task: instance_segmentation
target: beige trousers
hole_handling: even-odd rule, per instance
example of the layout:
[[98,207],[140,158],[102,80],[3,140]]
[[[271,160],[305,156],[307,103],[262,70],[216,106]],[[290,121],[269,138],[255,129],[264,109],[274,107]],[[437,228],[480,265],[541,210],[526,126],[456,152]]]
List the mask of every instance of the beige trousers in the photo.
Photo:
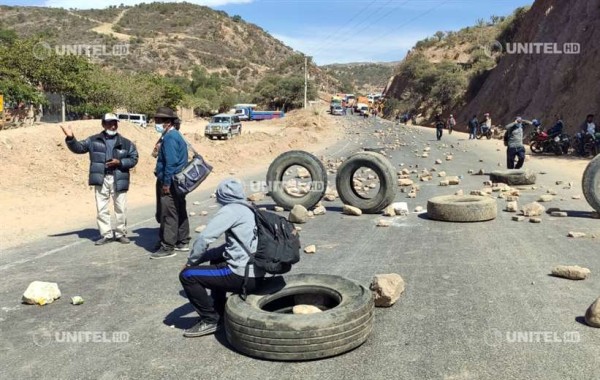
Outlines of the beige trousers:
[[109,206],[111,196],[113,200],[116,223],[114,231],[115,239],[127,234],[126,228],[127,224],[126,216],[127,206],[127,192],[115,192],[114,175],[105,175],[103,185],[101,186],[95,186],[95,195],[97,211],[97,223],[101,236],[111,238],[113,237],[113,230],[111,226],[111,218]]

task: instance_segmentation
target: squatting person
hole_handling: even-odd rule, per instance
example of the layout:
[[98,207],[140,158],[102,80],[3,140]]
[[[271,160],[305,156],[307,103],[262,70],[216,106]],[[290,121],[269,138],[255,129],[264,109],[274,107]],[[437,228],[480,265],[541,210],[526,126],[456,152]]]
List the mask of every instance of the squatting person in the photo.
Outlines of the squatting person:
[[[218,186],[216,193],[217,202],[223,206],[209,222],[204,230],[198,236],[194,243],[186,265],[180,273],[179,277],[185,292],[190,302],[200,316],[199,323],[184,332],[185,337],[196,337],[216,332],[223,317],[226,299],[226,292],[240,293],[244,284],[245,274],[249,259],[247,251],[255,252],[257,248],[258,237],[255,216],[252,210],[241,203],[245,203],[246,198],[242,184],[238,180],[230,179],[221,182]],[[264,276],[264,271],[250,264],[248,271],[248,278],[246,284],[246,292],[252,292],[260,285]],[[225,233],[225,244],[209,249],[209,245]],[[211,290],[210,297],[207,292],[207,288]],[[200,265],[209,261],[209,265]]]

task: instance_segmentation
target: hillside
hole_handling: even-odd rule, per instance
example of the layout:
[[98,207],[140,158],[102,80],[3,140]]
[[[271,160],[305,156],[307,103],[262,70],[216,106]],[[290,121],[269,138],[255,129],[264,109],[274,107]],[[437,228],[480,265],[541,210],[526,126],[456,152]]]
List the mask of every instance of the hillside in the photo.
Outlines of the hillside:
[[[91,59],[105,68],[126,72],[152,72],[162,74],[189,76],[195,66],[203,67],[210,73],[215,73],[248,91],[270,70],[280,69],[285,71],[290,61],[294,62],[299,54],[255,25],[244,21],[238,16],[230,17],[224,12],[188,3],[144,3],[131,7],[126,6],[87,10],[69,10],[53,8],[35,7],[0,6],[0,28],[15,30],[20,37],[42,35],[42,40],[51,45],[107,45],[110,51],[114,45],[129,44],[128,54],[96,56]],[[318,68],[312,67],[316,77],[321,77]]]
[[588,113],[599,113],[600,97],[600,71],[597,66],[600,61],[600,30],[598,23],[600,16],[600,8],[597,2],[582,0],[561,1],[557,0],[537,0],[527,13],[509,41],[530,42],[555,42],[562,48],[563,44],[575,42],[580,44],[580,54],[506,54],[502,56],[497,67],[490,72],[480,89],[459,115],[464,118],[471,114],[485,110],[499,116],[504,123],[519,115],[530,118],[541,118],[545,126],[551,126],[555,112],[563,114],[569,133],[573,133],[584,120]]
[[420,120],[430,119],[435,112],[447,114],[462,108],[477,92],[489,71],[496,66],[498,55],[489,48],[497,40],[502,41],[512,34],[523,18],[527,9],[519,8],[510,16],[492,16],[489,21],[479,20],[477,25],[456,31],[444,32],[439,31],[434,36],[418,42],[409,52],[405,58],[394,70],[394,75],[384,94],[392,100],[389,105],[396,112],[410,112],[417,115],[421,115]]
[[393,73],[394,67],[398,65],[398,62],[385,62],[379,63],[357,62],[359,63],[337,64],[333,64],[321,66],[322,69],[340,81],[340,85],[348,87],[340,89],[341,91],[356,92],[365,94],[370,93],[377,93],[382,91],[385,87]]

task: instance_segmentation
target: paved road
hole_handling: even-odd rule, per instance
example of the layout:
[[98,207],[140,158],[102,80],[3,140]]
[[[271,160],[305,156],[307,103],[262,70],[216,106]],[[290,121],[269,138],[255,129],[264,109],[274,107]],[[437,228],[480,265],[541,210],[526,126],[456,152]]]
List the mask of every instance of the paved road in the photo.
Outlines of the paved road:
[[[114,244],[96,248],[89,239],[95,236],[93,221],[83,228],[0,254],[0,369],[3,379],[169,379],[173,378],[228,379],[574,379],[598,378],[600,331],[583,325],[581,317],[591,302],[600,295],[600,280],[594,276],[586,281],[573,282],[548,276],[549,270],[556,264],[576,264],[589,267],[595,275],[600,272],[600,260],[595,239],[567,239],[568,230],[600,233],[599,221],[590,217],[590,207],[582,200],[571,200],[571,194],[581,193],[578,180],[573,191],[554,185],[555,180],[577,180],[550,168],[542,168],[540,162],[527,163],[533,170],[548,172],[537,181],[544,188],[523,193],[521,203],[533,201],[549,187],[554,187],[565,200],[548,204],[569,211],[569,218],[552,218],[546,214],[542,224],[511,221],[511,214],[500,212],[497,219],[487,223],[459,224],[430,221],[423,215],[412,214],[396,218],[391,228],[376,228],[377,215],[351,217],[340,215],[340,202],[331,202],[328,213],[303,225],[302,242],[317,245],[318,253],[304,256],[293,272],[328,273],[349,277],[368,285],[373,274],[397,272],[406,280],[406,292],[393,308],[376,310],[374,332],[363,346],[345,355],[320,361],[300,363],[281,363],[257,360],[235,353],[221,335],[194,339],[183,339],[181,330],[194,323],[195,317],[181,292],[177,277],[186,255],[159,261],[148,260],[148,249],[154,242],[156,230],[151,207],[132,211],[130,219],[134,241],[130,246]],[[494,170],[505,159],[494,143],[465,141],[466,134],[445,135],[441,143],[436,142],[434,130],[397,127],[393,133],[409,144],[391,153],[392,163],[429,167],[446,152],[454,152],[455,160],[439,165],[451,175],[465,175],[462,186],[447,188],[437,186],[437,180],[423,184],[417,199],[408,199],[399,191],[397,201],[408,201],[411,210],[425,203],[431,196],[481,188],[486,177],[466,175],[468,169]],[[328,150],[325,155],[345,156],[363,146],[378,146],[373,131],[392,126],[388,123],[364,121],[348,115],[348,138]],[[30,280],[57,281],[64,297],[45,307],[20,305],[20,297]],[[193,195],[190,200],[203,202],[202,206],[190,206],[188,210],[216,210],[207,190]],[[417,158],[413,150],[420,149],[430,143],[432,153],[428,159]],[[70,296],[81,295],[87,300],[82,306],[69,305]],[[206,217],[193,217],[193,226],[205,223]],[[104,335],[86,336],[93,331]]]

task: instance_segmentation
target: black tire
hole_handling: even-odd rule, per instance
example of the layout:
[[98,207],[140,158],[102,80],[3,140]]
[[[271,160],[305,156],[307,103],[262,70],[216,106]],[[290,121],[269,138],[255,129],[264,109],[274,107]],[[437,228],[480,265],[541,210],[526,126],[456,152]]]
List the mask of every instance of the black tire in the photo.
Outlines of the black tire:
[[[372,329],[374,304],[371,291],[358,283],[339,276],[315,274],[302,274],[277,278],[279,282],[269,279],[259,294],[248,295],[245,301],[238,296],[228,297],[225,313],[225,324],[227,340],[237,351],[250,356],[270,360],[295,361],[321,359],[341,354],[357,347],[365,342]],[[326,301],[326,305],[316,304],[323,312],[305,315],[295,315],[288,312],[295,303],[294,297],[301,294],[320,295]],[[270,312],[262,309],[266,307],[276,309]]]
[[563,150],[561,145],[557,143],[554,143],[553,146],[553,152],[556,156],[560,156],[563,155]]
[[461,196],[452,195],[448,196],[441,196],[430,199],[427,205],[427,215],[429,219],[441,221],[454,222],[477,222],[495,219],[497,215],[497,204],[495,200],[489,197],[479,196]]
[[583,174],[582,181],[582,188],[584,196],[590,206],[596,211],[600,213],[600,156],[597,156],[590,161],[585,170]]
[[486,137],[489,141],[491,139],[493,135],[491,131],[490,131],[486,133]]
[[[279,206],[289,210],[296,205],[301,205],[308,209],[314,207],[323,197],[327,189],[327,172],[321,161],[313,155],[304,151],[289,151],[280,155],[273,161],[269,167],[266,179],[273,201]],[[283,178],[287,169],[296,165],[301,166],[307,169],[310,174],[313,184],[315,184],[308,193],[302,196],[293,196],[285,192],[283,184]]]
[[[388,159],[384,156],[375,152],[360,152],[352,155],[342,163],[338,169],[336,179],[336,187],[340,197],[344,204],[350,205],[361,209],[364,214],[375,214],[380,212],[394,201],[397,191],[395,169]],[[366,167],[371,169],[378,176],[380,184],[378,193],[373,198],[366,198],[359,195],[354,188],[353,183],[353,177],[356,171],[362,167]]]
[[477,133],[476,136],[476,137],[478,140],[482,139],[483,135],[481,133]]
[[531,185],[535,184],[536,180],[536,174],[530,171],[522,170],[516,170],[500,170],[491,172],[489,175],[492,182],[500,183],[504,183],[511,186],[527,185]]
[[539,154],[543,153],[543,147],[542,147],[540,142],[536,141],[532,142],[531,141],[530,148],[531,152],[535,154]]

